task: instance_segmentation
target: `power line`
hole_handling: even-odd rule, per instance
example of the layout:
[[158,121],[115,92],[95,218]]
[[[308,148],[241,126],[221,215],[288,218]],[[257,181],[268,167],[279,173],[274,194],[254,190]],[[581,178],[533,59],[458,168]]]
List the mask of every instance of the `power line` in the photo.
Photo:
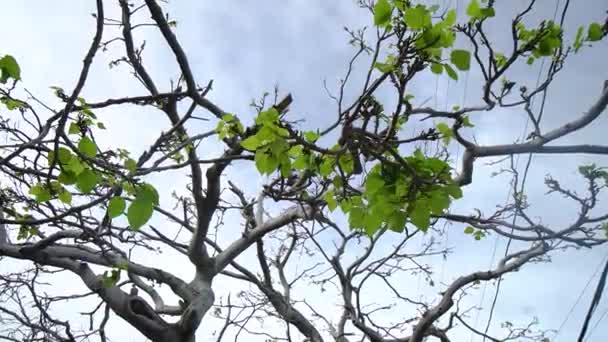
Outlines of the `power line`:
[[[503,277],[501,275],[498,279],[497,286],[490,310],[487,323],[484,331],[483,342],[485,342],[490,327],[500,291]],[[520,188],[520,193],[523,193],[527,179],[528,174],[533,158],[533,154],[529,153]],[[539,124],[543,115],[546,101],[548,85],[543,90],[543,92],[539,114],[536,120]],[[569,0],[567,0],[563,10],[560,21],[560,27],[563,25],[569,4]],[[543,59],[537,76],[536,87],[538,88],[542,71],[544,67],[545,59]],[[505,257],[508,255],[512,241],[512,237],[509,237],[504,253]],[[559,7],[561,0],[557,0],[552,21],[556,20]],[[555,60],[553,60],[548,70],[548,76],[553,72],[556,65]],[[513,217],[512,224],[514,226],[518,218],[518,214],[516,210]],[[526,121],[526,131],[530,120],[529,116]],[[517,170],[517,162],[514,169]],[[514,184],[514,188],[516,189],[517,184]],[[514,228],[512,228],[513,233]]]
[[593,327],[589,330],[589,333],[585,339],[585,341],[589,340],[591,336],[595,330],[599,325],[605,317],[608,317],[608,308],[607,308],[596,322]]
[[603,271],[597,286],[589,308],[582,327],[578,338],[578,342],[583,342],[586,333],[591,319],[601,299],[603,291],[605,287],[606,279],[608,275],[608,260],[607,260]]
[[[604,262],[608,261],[608,254],[597,266],[595,270],[580,293],[574,304],[571,307],[569,311],[564,319],[560,325],[556,333],[553,338],[554,341],[556,341],[563,328],[567,322],[574,311],[575,307],[578,305],[587,289],[593,280],[597,275],[599,273]],[[591,330],[589,334],[591,336]]]

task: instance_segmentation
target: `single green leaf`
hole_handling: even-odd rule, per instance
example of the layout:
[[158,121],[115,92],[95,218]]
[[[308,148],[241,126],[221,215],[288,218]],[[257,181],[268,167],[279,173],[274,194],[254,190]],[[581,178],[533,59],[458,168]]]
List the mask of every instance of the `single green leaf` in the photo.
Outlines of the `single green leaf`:
[[107,289],[112,287],[116,285],[120,279],[120,270],[112,270],[108,276],[108,271],[104,271],[102,278],[102,286]]
[[58,150],[58,156],[59,162],[63,165],[69,165],[69,164],[71,161],[73,156],[70,150],[66,148],[62,147],[61,146]]
[[530,56],[527,60],[527,62],[525,62],[529,65],[532,65],[534,63],[535,59],[534,57]]
[[81,172],[83,172],[85,168],[77,157],[73,157],[65,167],[66,170],[73,172],[75,176],[77,176],[81,174]]
[[97,152],[97,147],[95,143],[89,138],[87,136],[83,136],[85,137],[82,137],[78,145],[79,151],[86,156],[90,158],[94,158],[96,156]]
[[374,67],[383,73],[389,73],[393,71],[394,71],[395,68],[393,64],[388,63],[376,62],[375,64],[374,62]]
[[71,122],[68,130],[68,134],[80,134],[80,128],[77,123],[73,122]]
[[470,118],[468,116],[464,116],[463,118],[462,116],[462,125],[465,127],[474,127],[474,125],[470,122]]
[[431,18],[431,14],[424,5],[417,5],[416,7],[408,8],[405,13],[404,19],[409,28],[414,31],[421,30],[427,27],[430,27],[432,23]]
[[447,72],[448,76],[454,80],[458,81],[458,76],[456,72],[454,70],[450,65],[446,63],[447,64],[443,64],[444,67],[446,72]]
[[88,193],[94,189],[98,182],[98,178],[95,172],[90,169],[84,169],[78,176],[76,181],[76,185],[78,189],[84,193]]
[[325,177],[331,174],[332,170],[333,171],[335,160],[333,157],[326,157],[321,164],[319,170],[321,176]]
[[137,230],[147,223],[152,216],[153,212],[153,206],[152,202],[137,199],[130,204],[127,213],[127,218],[131,229]]
[[75,183],[76,181],[76,176],[73,172],[66,170],[61,172],[58,176],[57,180],[62,184],[67,185],[71,185]]
[[137,167],[137,162],[134,160],[130,158],[128,158],[124,163],[125,168],[130,172],[128,173],[133,173],[136,171]]
[[602,39],[603,35],[603,29],[602,27],[599,23],[595,22],[589,25],[588,29],[587,40],[590,41],[598,41]]
[[333,191],[328,191],[324,197],[324,201],[325,200],[330,211],[332,211],[332,212],[337,208],[338,204],[335,198],[335,195]]
[[371,195],[377,192],[382,188],[384,187],[385,183],[385,182],[381,175],[377,173],[370,173],[366,179],[365,183],[366,193]]
[[474,233],[475,229],[471,226],[467,226],[464,231],[464,233],[469,235]]
[[59,193],[58,198],[60,201],[66,204],[71,204],[72,200],[72,194],[68,191],[64,189],[63,191]]
[[49,189],[41,183],[30,188],[29,193],[35,197],[35,199],[38,203],[42,203],[51,200],[52,196]]
[[305,140],[312,143],[316,142],[320,137],[321,136],[317,133],[313,131],[308,131],[304,133]]
[[459,70],[464,71],[469,70],[470,66],[470,52],[466,50],[452,50],[450,58],[451,61]]
[[254,135],[247,138],[241,142],[241,146],[246,149],[251,151],[255,151],[258,147],[262,145],[262,141],[255,135]]
[[448,11],[445,19],[444,22],[446,26],[450,27],[454,25],[457,19],[457,13],[455,9],[452,9]]
[[154,205],[158,205],[159,203],[159,195],[157,191],[151,184],[147,183],[143,184],[139,187],[138,188],[136,192],[136,199],[140,199],[145,201],[150,202]]
[[450,184],[445,187],[445,190],[451,197],[455,199],[459,199],[462,198],[463,195],[462,190],[459,185],[454,183],[455,184]]
[[98,128],[101,129],[106,129],[106,127],[102,122],[98,122],[97,125]]
[[17,62],[13,56],[9,55],[6,55],[0,59],[0,69],[1,73],[0,78],[0,83],[4,83],[10,78],[16,80],[20,80],[20,68]]
[[443,123],[438,123],[436,126],[437,130],[442,134],[443,138],[445,144],[449,144],[450,141],[453,136],[453,132],[452,130],[447,124]]
[[418,227],[421,231],[426,232],[430,225],[430,211],[427,204],[424,200],[420,200],[415,203],[414,208],[410,214],[410,219],[412,223]]
[[114,218],[120,216],[124,211],[126,207],[126,201],[121,197],[113,197],[109,202],[107,211],[110,218]]
[[392,5],[386,0],[378,0],[374,6],[374,25],[379,26],[385,26],[389,24],[391,19]]
[[573,45],[575,53],[579,51],[582,46],[582,40],[584,31],[584,27],[582,26],[580,26],[577,31],[577,33]]
[[443,65],[438,63],[432,63],[431,66],[431,71],[435,74],[442,74],[443,70]]
[[292,164],[293,167],[298,170],[303,170],[308,168],[309,156],[304,154],[302,154],[296,158]]

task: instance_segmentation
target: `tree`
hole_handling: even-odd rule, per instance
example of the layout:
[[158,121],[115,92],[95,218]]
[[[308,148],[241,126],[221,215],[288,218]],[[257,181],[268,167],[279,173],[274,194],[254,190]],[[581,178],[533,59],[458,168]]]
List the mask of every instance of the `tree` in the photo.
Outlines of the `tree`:
[[[0,249],[3,264],[20,265],[18,271],[1,271],[0,339],[20,341],[76,341],[106,337],[106,324],[113,313],[152,341],[194,341],[196,330],[211,329],[204,321],[219,320],[218,341],[229,334],[249,334],[271,340],[304,339],[311,341],[423,341],[429,337],[445,342],[460,325],[487,336],[467,322],[466,310],[459,305],[466,292],[481,282],[493,281],[564,248],[594,247],[607,242],[608,216],[597,204],[608,181],[608,170],[595,164],[579,166],[584,194],[549,176],[544,180],[549,191],[569,199],[579,213],[560,228],[547,225],[531,215],[521,176],[513,162],[515,155],[608,154],[608,146],[559,143],[597,120],[608,104],[608,86],[598,85],[596,102],[581,105],[580,113],[551,129],[542,129],[543,109],[534,110],[533,101],[545,102],[546,92],[572,54],[588,53],[608,35],[608,23],[591,22],[576,31],[573,40],[562,30],[567,4],[559,20],[528,24],[535,0],[513,17],[507,35],[512,44],[500,51],[487,31],[499,11],[492,1],[471,1],[459,21],[455,10],[400,0],[358,1],[361,8],[370,13],[374,33],[347,29],[355,51],[334,96],[336,114],[331,124],[304,129],[289,110],[295,99],[277,90],[254,104],[255,120],[250,123],[209,99],[213,82],[201,86],[174,31],[176,24],[155,0],[136,2],[119,0],[120,20],[105,14],[106,1],[96,0],[96,30],[74,88],[68,91],[53,87],[59,106],[47,104],[22,88],[19,62],[8,53],[0,59],[2,116],[0,131],[6,143],[1,146]],[[420,301],[395,281],[402,273],[421,272],[432,282],[432,273],[417,259],[448,252],[435,241],[421,247],[410,244],[417,236],[439,234],[448,223],[479,240],[492,233],[518,243],[494,268],[466,274],[446,284],[435,301]],[[105,124],[95,112],[134,105],[161,113],[169,120],[163,131],[147,133],[156,137],[141,153],[100,145],[97,138],[105,133]],[[473,214],[450,205],[463,196],[462,188],[476,181],[473,170],[482,167],[476,160],[492,157],[507,157],[505,172],[513,175],[511,200],[494,212]],[[444,110],[420,104],[409,90],[414,82],[433,72],[457,80],[472,67],[482,75],[480,104]],[[109,64],[128,67],[147,93],[92,102],[81,95],[94,59],[104,50],[120,45],[125,55]],[[515,107],[527,115],[532,130],[526,139],[507,144],[483,145],[472,139],[475,129],[471,114]],[[143,59],[143,45],[133,37],[134,30],[154,25],[179,65],[179,79],[167,90],[156,82]],[[378,319],[375,314],[392,307],[371,306],[376,297],[363,298],[364,285],[373,281],[415,314],[400,321]],[[91,329],[80,329],[54,309],[60,303],[90,296],[101,302],[88,313]],[[313,284],[328,293],[324,301],[339,300],[337,320],[294,291]],[[525,85],[509,78],[514,68],[541,61],[548,63],[548,71],[537,85]],[[188,279],[158,266],[151,255],[171,251],[194,269]],[[264,176],[265,184],[251,194],[230,178],[230,166],[255,171]],[[66,272],[86,286],[88,293],[60,295],[42,289]],[[545,339],[545,334],[507,324],[505,336],[490,339]],[[360,60],[370,62],[352,102],[346,93]],[[218,299],[216,284],[225,280],[244,284],[244,291]],[[187,191],[158,191],[162,181],[189,176]],[[460,170],[450,157],[456,145],[463,149]],[[218,155],[208,151],[214,142],[225,150]],[[473,46],[470,50],[458,48],[457,37]],[[265,320],[273,329],[260,328],[255,320]],[[114,26],[120,27],[119,36],[110,36]],[[201,122],[212,128],[202,133]]]

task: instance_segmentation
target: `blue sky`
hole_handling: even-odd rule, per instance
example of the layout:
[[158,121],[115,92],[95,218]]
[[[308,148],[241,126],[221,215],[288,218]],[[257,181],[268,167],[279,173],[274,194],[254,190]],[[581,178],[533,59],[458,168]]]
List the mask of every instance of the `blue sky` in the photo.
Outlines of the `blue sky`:
[[[249,107],[250,101],[279,84],[281,91],[293,93],[294,101],[291,111],[295,117],[306,119],[305,128],[325,123],[335,115],[335,107],[323,88],[323,80],[334,90],[353,51],[342,28],[371,25],[370,15],[356,6],[353,1],[289,0],[237,1],[173,1],[166,7],[178,22],[176,33],[189,56],[194,73],[201,84],[214,79],[214,89],[210,97],[228,111],[236,113],[246,120],[252,120],[254,111]],[[70,90],[75,82],[84,54],[93,34],[93,1],[56,0],[43,2],[32,0],[10,1],[4,0],[0,14],[0,54],[13,54],[19,61],[23,71],[23,85],[42,98],[53,101],[48,85],[58,85]],[[495,315],[496,328],[501,321],[525,322],[533,316],[539,316],[542,329],[558,328],[607,250],[601,247],[596,250],[572,250],[554,253],[553,262],[531,265],[505,278]],[[605,41],[586,53],[572,57],[549,91],[544,126],[548,130],[579,114],[595,99],[608,72],[603,56],[608,55],[608,47]],[[531,166],[528,189],[533,212],[547,224],[562,225],[577,211],[566,200],[553,196],[548,199],[544,194],[543,178],[548,173],[576,186],[576,166],[589,160],[608,166],[608,160],[581,156],[559,157],[537,156]],[[118,111],[108,110],[99,112],[111,134],[101,137],[102,144],[109,146],[120,143],[136,152],[153,139],[167,122],[157,113],[135,107]],[[487,268],[496,245],[498,255],[503,254],[505,241],[490,237],[481,242],[476,242],[462,234],[462,227],[454,226],[446,243],[454,248],[454,253],[445,264],[437,258],[428,261],[446,272],[442,277],[447,281],[465,272]],[[124,66],[108,70],[107,63],[121,51],[113,48],[97,58],[82,96],[94,102],[108,97],[145,94],[144,89],[128,75]],[[455,83],[429,75],[415,84],[416,99],[433,98],[429,104],[447,105],[478,104],[480,74],[470,73],[465,93],[464,82]],[[489,144],[506,143],[521,135],[525,122],[525,112],[499,110],[494,112],[471,115],[478,141]],[[489,177],[494,170],[478,160],[473,186],[466,189],[464,198],[455,207],[467,212],[472,208],[488,210],[505,201],[507,177]],[[169,79],[177,76],[177,66],[155,28],[148,28],[135,36],[148,42],[143,59],[155,79],[164,80],[163,87],[168,90]],[[572,2],[565,28],[572,34],[580,23],[604,20],[606,7],[602,0]],[[574,341],[590,299],[591,291],[587,289],[556,341]],[[568,139],[568,143],[603,143],[607,121],[605,115],[583,132]],[[253,196],[262,180],[252,182],[253,170],[234,167],[228,170],[232,178]],[[116,318],[109,333],[117,339],[143,340],[137,333]],[[173,176],[169,178],[160,177],[154,181],[168,194],[174,189],[184,190],[187,178]],[[535,80],[540,66],[537,62],[533,67],[519,66],[512,77],[531,85]],[[563,6],[564,1],[541,1],[533,16],[551,17],[556,5]],[[170,255],[158,260],[188,279],[192,269],[175,267],[182,259]],[[315,298],[319,305],[333,309],[323,294],[301,287],[296,295]],[[504,44],[501,37],[507,15],[496,19],[496,25],[490,26],[490,34],[499,37],[497,45]],[[594,333],[588,341],[602,341],[608,339],[608,317]],[[358,90],[364,65],[358,65],[350,94]],[[521,7],[526,2],[519,0],[500,5],[507,11]],[[479,304],[482,289],[470,292],[469,303]],[[115,2],[106,1],[109,14],[119,18]],[[482,306],[487,307],[495,287],[490,283]],[[418,290],[417,279],[412,277],[404,287]],[[608,301],[604,300],[597,311],[599,316],[608,309]],[[204,151],[221,152],[220,146],[204,145]],[[485,323],[488,311],[481,311],[478,328]],[[462,11],[465,0],[448,2]],[[221,289],[237,289],[238,285],[222,282]],[[203,323],[198,335],[206,337],[209,331]],[[453,340],[468,341],[470,334],[463,333]],[[427,295],[439,292],[439,288],[430,288]],[[79,311],[66,305],[65,311]],[[203,123],[195,129],[207,129]],[[392,301],[389,296],[378,301]],[[519,165],[525,164],[523,155]]]

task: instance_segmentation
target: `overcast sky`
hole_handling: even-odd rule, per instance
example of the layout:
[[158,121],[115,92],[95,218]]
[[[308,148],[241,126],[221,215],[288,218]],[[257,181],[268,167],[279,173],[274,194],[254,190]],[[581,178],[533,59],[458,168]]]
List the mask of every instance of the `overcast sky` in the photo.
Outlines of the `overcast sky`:
[[[228,111],[250,121],[254,117],[249,102],[279,84],[281,91],[293,93],[294,101],[291,112],[304,119],[306,128],[327,122],[336,111],[322,86],[325,79],[334,90],[353,51],[342,26],[355,28],[371,24],[370,14],[359,9],[352,0],[333,1],[311,0],[207,1],[173,0],[168,7],[172,18],[178,19],[177,35],[189,56],[192,67],[200,85],[214,79],[214,89],[210,97]],[[24,86],[42,98],[52,102],[52,93],[47,87],[54,84],[71,91],[80,70],[82,59],[94,33],[93,0],[0,0],[0,54],[14,54],[21,66]],[[554,253],[553,262],[527,266],[504,280],[495,315],[495,327],[505,320],[523,323],[538,315],[543,329],[557,329],[562,322],[607,251],[605,246],[592,251],[574,250]],[[581,114],[598,97],[603,82],[608,76],[605,58],[608,54],[608,46],[605,40],[586,53],[572,57],[549,91],[543,129],[549,129]],[[570,203],[555,196],[547,198],[544,194],[543,179],[548,172],[571,185],[582,185],[576,175],[577,165],[591,161],[608,166],[608,160],[586,156],[539,156],[534,158],[527,187],[534,214],[550,225],[566,225],[576,210]],[[166,120],[157,113],[134,107],[126,110],[105,110],[98,113],[112,134],[100,137],[104,146],[125,146],[137,152],[166,125]],[[500,256],[504,251],[505,241],[490,237],[478,243],[461,233],[463,228],[455,225],[448,238],[439,237],[456,252],[445,263],[435,258],[435,267],[444,270],[441,278],[446,282],[464,273],[489,267],[493,250]],[[107,64],[121,51],[111,48],[107,53],[98,55],[82,96],[91,101],[120,96],[145,94],[145,90],[121,67],[108,70]],[[480,104],[479,74],[471,71],[465,90],[463,77],[458,84],[428,75],[415,85],[416,99],[433,98],[429,103],[444,106]],[[485,166],[483,160],[477,162],[473,185],[465,189],[465,198],[456,204],[456,208],[467,213],[474,207],[489,212],[495,205],[505,203],[508,177],[489,177],[495,169]],[[499,110],[488,113],[476,113],[470,117],[476,125],[475,136],[482,144],[509,143],[524,132],[525,112]],[[136,34],[136,39],[147,39],[144,61],[152,75],[166,90],[177,74],[177,66],[155,28],[149,28]],[[591,21],[602,21],[608,8],[604,0],[572,1],[566,22],[570,40],[579,24]],[[595,283],[595,277],[555,341],[573,341],[577,335]],[[608,122],[605,115],[582,133],[574,135],[566,143],[603,143]],[[261,180],[252,183],[253,171],[232,167],[227,172],[253,197]],[[116,318],[111,325],[110,336],[117,340],[143,341],[143,337]],[[534,66],[519,66],[511,77],[532,87],[541,64],[537,62]],[[154,180],[166,195],[173,190],[184,191],[187,177],[159,178]],[[561,11],[564,1],[541,0],[533,17],[552,18],[556,4]],[[510,16],[504,14],[489,27],[491,36],[498,37],[497,45],[505,44],[506,40],[500,40]],[[489,305],[495,287],[490,283],[481,302],[483,286],[470,294],[469,303]],[[191,268],[170,265],[184,260],[176,257],[167,257],[161,260],[187,280],[191,275]],[[588,341],[608,340],[608,317],[599,326]],[[499,15],[521,8],[525,0],[499,2]],[[204,321],[199,330],[200,340],[206,340],[210,331]],[[365,69],[360,65],[355,71],[353,93]],[[109,14],[119,19],[114,1],[106,1]],[[481,311],[477,327],[483,330],[488,311]],[[604,300],[596,313],[597,318],[608,310],[608,300]],[[219,151],[220,146],[204,145],[200,152]],[[466,1],[452,0],[448,2],[462,11]],[[460,333],[454,341],[468,341],[470,333]],[[405,285],[414,291],[419,289],[414,279]],[[320,296],[317,292],[298,292],[298,296]],[[438,293],[441,288],[430,288],[428,294]],[[221,289],[231,289],[231,284],[222,284]],[[74,318],[81,308],[72,308]],[[525,156],[518,163],[523,168]]]

